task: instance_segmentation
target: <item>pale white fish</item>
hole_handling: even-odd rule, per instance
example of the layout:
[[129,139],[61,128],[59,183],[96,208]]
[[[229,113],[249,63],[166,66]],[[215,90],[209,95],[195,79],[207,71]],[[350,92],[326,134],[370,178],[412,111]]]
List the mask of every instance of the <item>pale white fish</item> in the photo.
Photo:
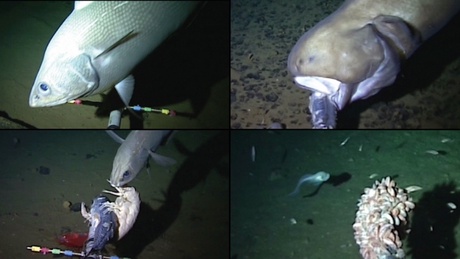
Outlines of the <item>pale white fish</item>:
[[255,162],[256,158],[256,153],[255,146],[252,146],[251,150],[251,154],[252,162]]
[[299,193],[300,189],[300,186],[304,183],[309,183],[317,186],[325,182],[330,178],[330,174],[329,174],[325,172],[321,171],[317,173],[312,175],[313,174],[306,174],[302,176],[299,180],[297,185],[293,192],[290,193],[289,196],[293,196]]

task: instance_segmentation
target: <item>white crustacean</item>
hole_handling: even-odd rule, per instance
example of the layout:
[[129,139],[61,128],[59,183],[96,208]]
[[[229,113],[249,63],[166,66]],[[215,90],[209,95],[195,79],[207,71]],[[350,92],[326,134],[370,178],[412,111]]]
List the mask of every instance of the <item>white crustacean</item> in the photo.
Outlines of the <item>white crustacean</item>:
[[114,202],[106,202],[105,205],[110,209],[117,215],[118,221],[118,240],[122,238],[133,226],[139,212],[140,205],[140,201],[139,194],[134,187],[113,187],[119,192],[115,192],[103,190],[103,192],[118,196]]

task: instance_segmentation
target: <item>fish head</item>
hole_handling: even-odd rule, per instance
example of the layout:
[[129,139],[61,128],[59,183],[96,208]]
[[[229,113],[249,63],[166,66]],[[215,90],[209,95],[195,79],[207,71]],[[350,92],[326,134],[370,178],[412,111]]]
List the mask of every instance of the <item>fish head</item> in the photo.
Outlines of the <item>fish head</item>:
[[[110,179],[109,181],[112,186],[116,187],[120,187],[128,183],[133,180],[146,164],[148,157],[148,152],[138,152],[131,149],[123,148],[120,147],[113,161],[113,165]],[[141,147],[138,148],[142,149]]]
[[85,54],[81,54],[74,56],[62,56],[53,58],[46,54],[32,88],[29,99],[29,107],[43,107],[60,105],[87,95],[93,92],[98,88],[99,82],[99,77],[96,71],[92,65],[90,57]]
[[116,187],[120,187],[128,183],[133,180],[142,169],[145,165],[145,161],[143,161],[141,165],[141,163],[132,163],[134,162],[126,163],[115,163],[115,160],[114,163],[112,171],[111,176],[111,177],[109,181],[112,186]]

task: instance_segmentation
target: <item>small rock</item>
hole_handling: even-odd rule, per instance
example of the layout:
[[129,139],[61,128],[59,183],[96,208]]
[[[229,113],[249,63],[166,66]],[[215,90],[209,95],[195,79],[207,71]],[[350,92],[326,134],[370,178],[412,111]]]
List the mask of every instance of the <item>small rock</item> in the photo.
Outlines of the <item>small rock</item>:
[[81,210],[81,203],[79,202],[74,204],[73,203],[70,207],[70,210],[74,212],[80,212]]
[[236,95],[236,89],[233,89],[232,87],[231,92],[231,103],[235,102],[237,100]]
[[73,204],[69,201],[64,201],[62,205],[64,206],[62,207],[68,210],[71,208],[69,207]]
[[35,170],[37,171],[37,172],[43,175],[49,175],[50,173],[50,169],[46,167],[42,166],[41,166]]
[[259,80],[260,78],[260,76],[256,74],[252,73],[248,73],[250,74],[247,74],[246,78],[247,76],[247,78]]
[[266,100],[272,102],[274,102],[278,99],[278,95],[272,92],[272,93],[269,94],[265,96]]

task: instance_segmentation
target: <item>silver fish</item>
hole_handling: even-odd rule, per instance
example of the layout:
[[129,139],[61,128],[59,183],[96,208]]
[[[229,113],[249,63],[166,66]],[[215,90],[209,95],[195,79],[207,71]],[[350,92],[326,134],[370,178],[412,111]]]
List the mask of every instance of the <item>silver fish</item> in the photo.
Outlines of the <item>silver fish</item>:
[[170,130],[143,130],[137,131],[131,131],[131,132],[125,140],[121,138],[112,131],[107,131],[108,134],[118,142],[123,144],[119,148],[114,159],[110,180],[109,181],[112,186],[117,187],[123,186],[133,180],[137,175],[147,164],[149,156],[158,164],[164,166],[170,166],[177,162],[174,159],[157,154],[156,151],[164,138],[168,136],[171,132]]
[[134,78],[130,73],[133,68],[169,36],[180,27],[197,6],[199,2],[175,1],[96,1],[92,2],[76,1],[74,10],[62,24],[48,44],[41,66],[31,90],[29,101],[30,107],[56,106],[76,99],[101,93],[109,89],[114,85],[124,103],[127,107],[133,94]]

